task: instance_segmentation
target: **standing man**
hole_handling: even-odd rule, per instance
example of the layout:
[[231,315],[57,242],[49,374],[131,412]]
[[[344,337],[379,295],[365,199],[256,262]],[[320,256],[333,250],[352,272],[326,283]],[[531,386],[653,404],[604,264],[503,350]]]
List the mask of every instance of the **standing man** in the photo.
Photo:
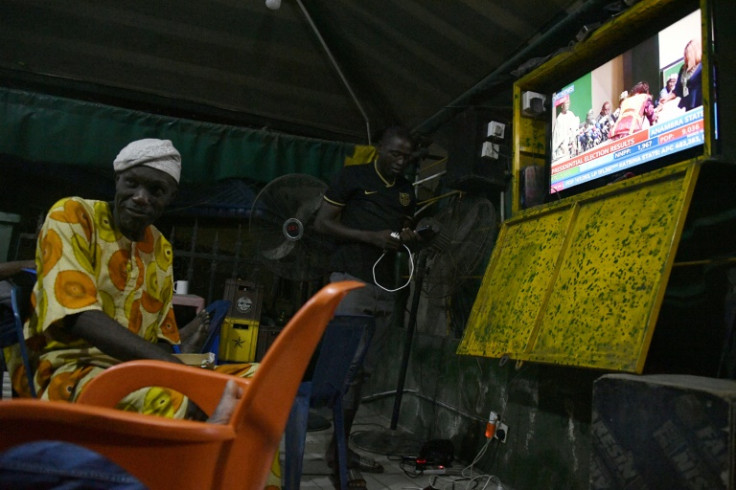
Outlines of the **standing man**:
[[[415,203],[412,185],[403,177],[403,172],[412,159],[413,140],[408,130],[400,127],[391,127],[384,131],[377,148],[377,155],[373,162],[344,167],[326,192],[315,222],[316,229],[335,238],[338,246],[332,258],[330,281],[359,280],[368,283],[366,287],[350,293],[337,308],[336,315],[372,315],[375,319],[376,331],[367,349],[363,364],[363,373],[359,372],[344,401],[346,441],[349,435],[360,402],[360,389],[365,376],[371,372],[379,360],[375,346],[380,346],[387,335],[394,309],[395,295],[388,290],[393,288],[396,254],[403,244],[412,242],[417,238],[411,227]],[[383,466],[348,449],[348,468],[371,472],[383,472]],[[334,459],[334,440],[327,453],[328,464],[332,467]]]

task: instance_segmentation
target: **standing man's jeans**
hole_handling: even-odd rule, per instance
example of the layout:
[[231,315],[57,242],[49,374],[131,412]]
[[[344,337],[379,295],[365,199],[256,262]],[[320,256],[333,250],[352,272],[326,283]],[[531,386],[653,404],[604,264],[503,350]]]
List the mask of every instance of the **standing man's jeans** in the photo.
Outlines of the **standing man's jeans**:
[[[358,373],[351,387],[345,395],[343,401],[345,409],[357,409],[360,401],[360,387],[363,377],[370,374],[379,361],[377,347],[383,345],[389,333],[392,322],[396,297],[395,293],[386,292],[373,284],[366,283],[366,287],[351,291],[341,302],[336,309],[335,315],[369,315],[375,318],[375,332],[368,332],[363,338],[356,354],[357,360],[367,348],[362,366],[351,366],[351,372]],[[347,273],[334,272],[330,276],[330,282],[349,280],[365,282]]]

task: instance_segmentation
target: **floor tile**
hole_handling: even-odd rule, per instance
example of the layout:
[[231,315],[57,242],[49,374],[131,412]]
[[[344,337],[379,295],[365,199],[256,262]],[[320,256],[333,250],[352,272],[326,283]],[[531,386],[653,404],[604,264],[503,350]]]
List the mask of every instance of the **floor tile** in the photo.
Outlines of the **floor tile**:
[[[300,489],[335,489],[330,478],[330,471],[324,459],[324,455],[332,433],[332,428],[326,430],[307,433],[301,485]],[[371,453],[357,449],[360,453],[373,458],[384,466],[384,472],[378,474],[362,473],[368,490],[375,490],[390,489],[394,490],[407,489],[421,489],[429,485],[429,477],[412,478],[406,475],[400,467],[398,459],[390,459],[385,455]],[[354,431],[364,430],[374,428],[389,428],[390,421],[368,411],[360,410],[354,425]],[[329,411],[319,410],[319,414],[325,417],[331,417]],[[283,442],[282,444],[282,465],[283,463]]]

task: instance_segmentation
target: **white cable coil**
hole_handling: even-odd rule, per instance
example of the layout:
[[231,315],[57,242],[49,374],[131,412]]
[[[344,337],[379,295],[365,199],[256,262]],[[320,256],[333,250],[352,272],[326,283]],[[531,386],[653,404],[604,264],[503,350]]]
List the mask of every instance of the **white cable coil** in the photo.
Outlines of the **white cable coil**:
[[[400,290],[406,287],[410,284],[413,277],[414,271],[414,266],[413,255],[411,251],[408,246],[402,243],[402,245],[406,250],[409,255],[409,262],[410,268],[409,277],[405,284],[395,289],[389,289],[380,284],[379,283],[376,277],[376,267],[386,254],[388,252],[384,251],[382,254],[376,261],[373,266],[372,271],[374,283],[376,286],[388,292],[395,292]],[[400,234],[397,232],[392,232],[391,237],[396,239],[400,239]]]

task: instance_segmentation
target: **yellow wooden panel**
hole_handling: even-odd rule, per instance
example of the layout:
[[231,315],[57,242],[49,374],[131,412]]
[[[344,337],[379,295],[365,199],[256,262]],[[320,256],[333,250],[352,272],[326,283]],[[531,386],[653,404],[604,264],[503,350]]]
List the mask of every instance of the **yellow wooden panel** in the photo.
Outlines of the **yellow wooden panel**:
[[504,225],[475,302],[458,353],[491,357],[508,356],[515,359],[637,372],[642,370],[699,167],[696,163],[687,162],[587,194],[583,197],[522,214]]
[[597,366],[634,371],[651,328],[652,308],[668,273],[663,266],[669,256],[683,200],[683,180],[671,179],[654,186],[643,187],[603,199],[581,204],[571,238],[547,307],[542,317],[539,335],[529,358],[569,364]]
[[[506,353],[523,351],[535,324],[537,315],[546,299],[547,290],[553,277],[570,220],[570,208],[554,213],[542,213],[534,219],[520,222],[513,226],[503,226],[499,235],[490,261],[472,310],[465,336],[458,352],[491,357],[499,357]],[[493,329],[481,327],[493,324]]]

